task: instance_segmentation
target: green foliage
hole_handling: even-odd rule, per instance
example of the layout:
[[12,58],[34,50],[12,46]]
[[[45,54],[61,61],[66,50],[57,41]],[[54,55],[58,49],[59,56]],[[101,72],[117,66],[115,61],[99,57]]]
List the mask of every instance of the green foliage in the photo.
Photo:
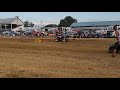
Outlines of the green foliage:
[[26,27],[33,27],[34,25],[32,22],[26,21],[24,23],[25,28]]
[[77,22],[77,19],[74,19],[74,18],[70,16],[66,16],[64,19],[60,20],[60,22],[58,26],[61,27],[69,27],[73,22]]

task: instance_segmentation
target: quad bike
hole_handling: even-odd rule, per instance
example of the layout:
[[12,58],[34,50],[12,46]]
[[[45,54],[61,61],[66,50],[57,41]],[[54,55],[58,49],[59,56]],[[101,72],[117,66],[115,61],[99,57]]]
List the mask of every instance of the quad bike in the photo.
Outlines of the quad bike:
[[58,37],[54,40],[57,42],[68,42],[68,38],[60,36],[56,36]]
[[117,42],[113,44],[110,44],[109,49],[109,53],[113,53],[115,45],[116,45],[116,49],[115,47],[116,51],[116,53],[120,52],[120,45],[119,47],[118,42]]
[[114,44],[110,44],[109,49],[109,53],[113,53],[114,49]]

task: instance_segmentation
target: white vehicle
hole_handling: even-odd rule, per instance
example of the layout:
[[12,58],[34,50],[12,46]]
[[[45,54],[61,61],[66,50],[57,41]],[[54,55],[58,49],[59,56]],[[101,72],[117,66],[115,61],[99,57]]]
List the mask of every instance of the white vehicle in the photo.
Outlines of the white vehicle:
[[116,37],[115,31],[113,30],[109,31],[107,31],[107,34],[109,34],[109,37]]

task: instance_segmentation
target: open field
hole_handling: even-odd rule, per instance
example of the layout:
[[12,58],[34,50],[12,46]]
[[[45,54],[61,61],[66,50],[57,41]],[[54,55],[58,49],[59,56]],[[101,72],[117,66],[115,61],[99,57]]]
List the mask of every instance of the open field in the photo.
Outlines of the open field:
[[4,38],[0,38],[0,77],[3,78],[107,78],[105,77],[111,78],[115,78],[120,77],[120,54],[115,54],[117,55],[115,57],[111,57],[111,55],[112,54],[108,53],[108,46],[116,40],[113,39],[86,39],[82,38],[82,39],[71,40],[68,42],[54,42],[52,39],[49,43],[48,41],[40,43],[35,42],[35,40],[31,38],[31,39]]

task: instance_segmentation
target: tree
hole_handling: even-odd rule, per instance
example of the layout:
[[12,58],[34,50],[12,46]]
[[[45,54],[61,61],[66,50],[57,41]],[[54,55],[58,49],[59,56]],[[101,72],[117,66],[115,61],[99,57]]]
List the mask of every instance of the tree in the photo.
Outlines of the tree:
[[24,27],[28,27],[29,26],[29,22],[27,21],[24,22]]
[[31,21],[29,24],[30,27],[33,27],[34,25]]
[[60,24],[57,26],[62,27],[66,27],[67,25],[67,21],[63,19],[61,21],[60,19]]
[[33,27],[34,25],[32,22],[26,21],[24,23],[25,28],[26,27]]
[[70,16],[66,16],[64,19],[60,20],[60,22],[58,26],[61,27],[69,27],[72,23],[77,22],[77,19],[74,19],[74,18]]

